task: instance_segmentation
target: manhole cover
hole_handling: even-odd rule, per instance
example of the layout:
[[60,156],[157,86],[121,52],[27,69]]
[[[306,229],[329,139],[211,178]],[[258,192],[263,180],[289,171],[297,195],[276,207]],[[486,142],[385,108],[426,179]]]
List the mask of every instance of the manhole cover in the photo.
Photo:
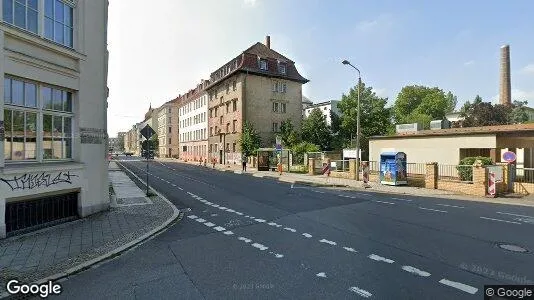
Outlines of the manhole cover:
[[528,250],[520,246],[509,244],[498,244],[499,248],[510,251],[514,252],[518,252],[523,253],[528,252]]

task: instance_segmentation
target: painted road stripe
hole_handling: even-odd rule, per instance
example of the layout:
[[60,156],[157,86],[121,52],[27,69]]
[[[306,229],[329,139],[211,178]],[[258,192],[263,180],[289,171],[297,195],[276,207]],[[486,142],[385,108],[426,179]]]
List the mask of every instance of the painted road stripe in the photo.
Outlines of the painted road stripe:
[[318,242],[325,243],[332,245],[337,245],[337,243],[335,242],[324,239],[322,239]]
[[173,188],[174,187],[178,186],[176,184],[172,184]]
[[498,212],[496,213],[501,214],[515,216],[529,218],[534,218],[534,216],[530,216],[517,214],[510,213]]
[[243,241],[246,243],[249,243],[253,240],[243,237],[238,237],[238,240]]
[[452,281],[445,279],[441,279],[439,282],[443,284],[463,291],[471,294],[475,294],[478,290],[477,288],[464,284],[457,282]]
[[508,223],[521,225],[521,223],[517,222],[510,221],[497,219],[485,217],[479,217],[482,219],[490,220],[495,221]]
[[390,199],[396,200],[410,202],[414,201],[410,199],[397,198],[393,197],[393,198]]
[[244,214],[240,212],[235,212],[236,214],[242,216]]
[[261,244],[257,243],[253,243],[252,246],[262,251],[266,250],[269,248]]
[[435,204],[437,205],[446,207],[450,207],[463,209],[466,207],[460,206],[451,205],[445,204]]
[[326,278],[327,277],[325,273],[326,272],[321,272],[316,274],[317,277]]
[[419,207],[419,209],[433,211],[444,213],[447,213],[447,211],[440,210],[427,208],[421,207]]
[[274,254],[276,258],[283,258],[284,256],[284,255],[276,253],[277,254]]
[[303,233],[302,235],[307,238],[311,238],[312,236],[312,235],[307,233]]
[[223,233],[223,234],[227,235],[231,235],[235,234],[231,231],[226,231],[224,232]]
[[365,298],[368,298],[372,296],[373,295],[369,292],[365,290],[361,289],[358,287],[350,287],[349,290],[350,291],[354,292],[359,295]]
[[266,222],[266,220],[262,219],[253,219],[257,222],[262,223]]
[[418,275],[424,277],[429,277],[431,274],[427,272],[416,268],[411,266],[402,266],[402,268],[403,270],[413,274]]
[[227,209],[227,212],[234,213],[235,213],[235,210],[231,209]]
[[283,229],[285,230],[293,232],[296,232],[296,230],[292,228],[286,227]]
[[178,189],[183,190],[183,188],[179,187],[178,188]]
[[211,227],[215,226],[215,224],[210,222],[206,222],[206,223],[203,224],[207,226],[209,227]]
[[192,219],[196,219],[199,218],[195,215],[189,215],[188,218]]
[[312,190],[313,192],[318,193],[324,194],[326,193],[322,191],[318,191]]
[[354,249],[350,247],[343,247],[343,249],[345,249],[347,251],[356,253],[358,252]]
[[370,200],[377,203],[380,203],[392,205],[397,204],[395,203],[389,202],[377,200]]
[[201,218],[197,218],[199,219],[196,219],[196,221],[202,223],[202,222],[206,222],[206,220]]
[[367,257],[369,258],[376,261],[382,261],[390,264],[393,263],[394,263],[394,261],[390,259],[376,255],[377,254],[372,254]]
[[213,229],[218,231],[221,232],[227,230],[223,227],[219,226],[215,227]]

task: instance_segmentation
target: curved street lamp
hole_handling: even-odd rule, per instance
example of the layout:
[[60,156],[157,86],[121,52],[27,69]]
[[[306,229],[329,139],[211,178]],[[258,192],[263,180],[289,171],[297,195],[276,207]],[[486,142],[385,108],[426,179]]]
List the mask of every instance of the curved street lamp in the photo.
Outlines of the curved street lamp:
[[360,93],[361,77],[360,70],[349,62],[350,61],[344,60],[343,59],[342,64],[351,66],[353,68],[358,72],[357,96],[357,123],[356,144],[356,180],[359,181],[360,157]]

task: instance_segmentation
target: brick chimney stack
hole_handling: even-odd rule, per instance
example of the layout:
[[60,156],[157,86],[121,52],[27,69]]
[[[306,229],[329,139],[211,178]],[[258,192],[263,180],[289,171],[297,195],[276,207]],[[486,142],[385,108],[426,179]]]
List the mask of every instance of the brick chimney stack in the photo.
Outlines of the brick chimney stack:
[[500,77],[500,86],[499,103],[505,105],[511,105],[511,86],[510,63],[510,50],[509,45],[505,45],[501,47]]
[[270,45],[270,36],[267,35],[266,37],[265,44],[269,49],[271,48]]

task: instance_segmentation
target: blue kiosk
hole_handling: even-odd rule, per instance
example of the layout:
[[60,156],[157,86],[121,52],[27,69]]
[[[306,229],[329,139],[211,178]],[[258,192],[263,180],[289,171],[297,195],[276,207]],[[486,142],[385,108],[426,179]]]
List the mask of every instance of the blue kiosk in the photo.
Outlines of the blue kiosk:
[[381,184],[388,185],[407,185],[407,155],[403,152],[385,152],[380,154],[380,180]]

